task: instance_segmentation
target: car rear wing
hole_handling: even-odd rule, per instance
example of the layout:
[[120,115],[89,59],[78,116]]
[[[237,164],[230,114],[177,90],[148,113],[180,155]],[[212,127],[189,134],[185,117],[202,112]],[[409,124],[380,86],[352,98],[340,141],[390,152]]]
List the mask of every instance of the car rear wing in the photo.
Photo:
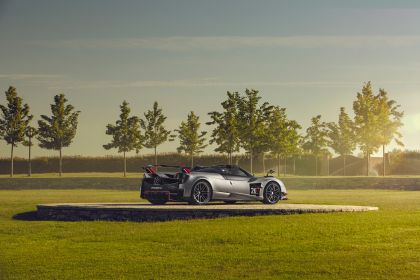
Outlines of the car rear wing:
[[166,165],[162,164],[160,165],[148,165],[144,167],[143,168],[144,172],[150,174],[156,174],[157,172],[157,167],[164,167],[177,168],[179,169],[181,173],[188,174],[192,171],[187,167],[183,166],[171,165]]

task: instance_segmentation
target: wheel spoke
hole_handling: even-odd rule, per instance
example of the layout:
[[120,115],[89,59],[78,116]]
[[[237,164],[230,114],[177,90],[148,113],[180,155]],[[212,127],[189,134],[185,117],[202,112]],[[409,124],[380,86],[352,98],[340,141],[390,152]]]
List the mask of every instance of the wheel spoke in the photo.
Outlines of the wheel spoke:
[[266,192],[267,200],[271,203],[276,203],[281,197],[281,187],[274,183],[270,183],[266,188]]

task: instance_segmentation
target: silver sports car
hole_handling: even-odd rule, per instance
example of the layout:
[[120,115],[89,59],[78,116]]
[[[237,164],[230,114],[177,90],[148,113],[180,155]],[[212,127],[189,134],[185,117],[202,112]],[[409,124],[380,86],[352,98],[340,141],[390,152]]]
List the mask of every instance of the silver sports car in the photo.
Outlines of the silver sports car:
[[[274,204],[281,200],[287,200],[287,192],[283,182],[272,176],[256,177],[239,167],[234,165],[220,165],[204,167],[197,166],[191,170],[184,167],[161,165],[158,166],[152,165],[144,167],[145,172],[140,191],[140,197],[145,199],[154,204],[164,204],[169,201],[183,201],[199,205],[207,204],[211,201],[223,201],[227,203],[234,203],[238,201],[261,201],[266,204]],[[178,168],[177,172],[167,173],[156,171],[163,167],[167,167]]]

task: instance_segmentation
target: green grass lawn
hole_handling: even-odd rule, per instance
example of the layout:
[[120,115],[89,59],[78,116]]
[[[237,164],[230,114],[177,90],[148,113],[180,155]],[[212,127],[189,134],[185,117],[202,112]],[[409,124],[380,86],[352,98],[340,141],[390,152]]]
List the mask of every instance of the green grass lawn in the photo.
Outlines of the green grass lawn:
[[112,222],[62,222],[15,220],[13,215],[35,210],[36,203],[62,202],[139,202],[137,191],[90,190],[1,190],[0,195],[0,278],[11,279],[178,279],[226,279],[239,278],[262,279],[276,278],[287,279],[420,279],[420,191],[355,190],[290,190],[290,203],[314,203],[368,205],[381,207],[379,212],[353,213],[311,214],[283,216],[241,217],[206,220],[176,221],[152,223]]

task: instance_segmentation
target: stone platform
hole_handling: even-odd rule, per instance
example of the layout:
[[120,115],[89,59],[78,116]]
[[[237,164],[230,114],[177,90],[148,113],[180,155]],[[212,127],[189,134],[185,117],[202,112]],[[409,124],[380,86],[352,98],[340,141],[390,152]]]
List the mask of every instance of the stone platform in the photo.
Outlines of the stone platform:
[[224,204],[211,204],[203,206],[198,206],[183,204],[154,205],[143,203],[64,203],[62,204],[45,204],[37,205],[37,214],[39,219],[46,220],[75,221],[92,221],[96,220],[119,221],[164,221],[180,219],[201,219],[216,218],[232,216],[245,216],[278,215],[314,213],[351,212],[378,211],[378,207],[361,206],[325,205],[299,204],[287,204],[279,203],[275,205],[254,204],[246,203],[230,205]]

